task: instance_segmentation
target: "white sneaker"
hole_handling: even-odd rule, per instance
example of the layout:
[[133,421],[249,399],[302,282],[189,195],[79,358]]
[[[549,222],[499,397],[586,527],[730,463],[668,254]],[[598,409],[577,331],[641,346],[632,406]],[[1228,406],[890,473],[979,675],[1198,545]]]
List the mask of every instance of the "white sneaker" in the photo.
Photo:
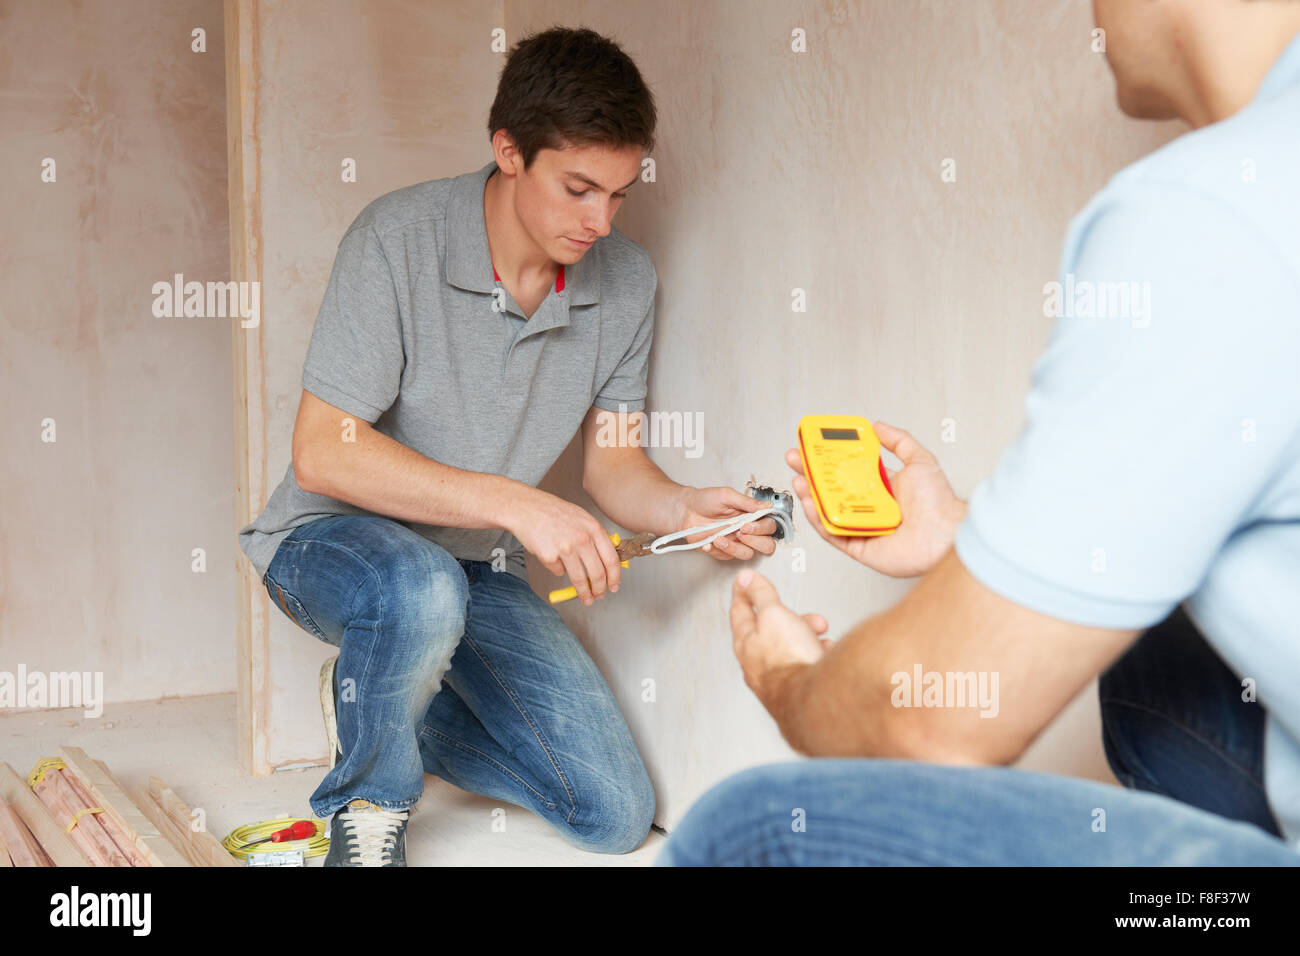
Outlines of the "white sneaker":
[[393,811],[386,810],[365,799],[354,799],[335,813],[330,826],[330,846],[323,866],[405,866],[405,833],[409,815],[409,810]]

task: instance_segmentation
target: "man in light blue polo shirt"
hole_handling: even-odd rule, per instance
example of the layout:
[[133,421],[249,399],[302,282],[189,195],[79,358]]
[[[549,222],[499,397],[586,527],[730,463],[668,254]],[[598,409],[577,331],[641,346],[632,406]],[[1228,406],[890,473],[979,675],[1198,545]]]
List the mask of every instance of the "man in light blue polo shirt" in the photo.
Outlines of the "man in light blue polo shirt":
[[[1123,111],[1147,118],[1182,117],[1194,130],[1118,174],[1070,224],[1057,281],[1044,288],[1045,312],[1055,320],[1049,346],[1034,367],[1025,429],[965,508],[952,494],[934,458],[905,432],[876,422],[881,439],[905,464],[894,480],[904,519],[897,533],[878,539],[825,538],[875,570],[923,579],[897,606],[861,624],[828,650],[761,575],[742,570],[733,588],[732,627],[745,677],[796,749],[822,759],[756,768],[722,782],[701,799],[674,831],[660,863],[1298,865],[1300,844],[1300,3],[1247,0],[1130,3],[1096,0]],[[1106,755],[1126,790],[1085,780],[1006,769],[1077,693],[1099,674]],[[794,481],[812,526],[822,530],[803,475]],[[803,828],[790,826],[795,806],[805,812]]]

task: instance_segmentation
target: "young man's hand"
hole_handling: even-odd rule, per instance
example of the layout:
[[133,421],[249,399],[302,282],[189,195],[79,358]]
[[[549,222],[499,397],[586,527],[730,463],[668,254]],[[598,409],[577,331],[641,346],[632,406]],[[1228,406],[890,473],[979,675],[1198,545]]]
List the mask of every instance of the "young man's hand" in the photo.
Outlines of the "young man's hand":
[[[730,487],[719,486],[704,488],[688,488],[683,498],[683,512],[679,520],[677,531],[708,524],[766,508],[766,504]],[[758,553],[770,555],[775,551],[776,541],[772,536],[777,527],[774,519],[765,517],[741,527],[738,531],[717,539],[700,549],[719,560],[746,560]],[[716,529],[686,537],[684,542],[693,543],[717,534]]]
[[583,603],[589,606],[606,593],[618,589],[621,569],[619,557],[611,540],[599,522],[584,509],[547,492],[525,486],[519,490],[520,498],[510,510],[511,519],[507,528],[548,570],[557,575],[567,574]]
[[830,533],[822,524],[807,481],[799,450],[791,449],[786,452],[787,463],[798,473],[793,480],[793,490],[802,503],[809,522],[824,539],[859,562],[883,574],[899,578],[920,576],[928,572],[947,551],[966,512],[966,504],[957,498],[935,457],[904,430],[877,421],[872,424],[883,447],[894,453],[905,465],[898,472],[886,469],[892,489],[901,509],[902,523],[893,533],[874,537],[847,536]]

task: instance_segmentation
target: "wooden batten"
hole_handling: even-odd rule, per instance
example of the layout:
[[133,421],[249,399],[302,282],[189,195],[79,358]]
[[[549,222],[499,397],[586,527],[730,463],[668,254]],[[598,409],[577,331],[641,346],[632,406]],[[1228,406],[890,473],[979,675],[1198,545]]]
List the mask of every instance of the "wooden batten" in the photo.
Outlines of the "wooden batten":
[[66,746],[58,748],[67,768],[131,839],[150,866],[187,866],[187,861],[135,804],[116,780],[103,762],[92,759],[82,748]]
[[24,780],[5,762],[0,762],[0,796],[14,811],[39,843],[42,849],[56,866],[84,867],[92,865]]
[[192,830],[192,816],[190,808],[159,778],[150,776],[149,781],[149,794],[166,815],[184,835],[190,846],[206,866],[243,866],[209,832]]
[[[262,232],[260,130],[258,124],[259,0],[224,0],[231,281],[260,283],[262,270]],[[271,773],[267,732],[270,703],[269,668],[269,597],[243,553],[237,555],[237,689],[237,743],[240,762],[249,773],[260,776]],[[234,410],[236,531],[252,521],[267,502],[266,383],[263,350],[262,321],[248,329],[239,320],[232,323]]]

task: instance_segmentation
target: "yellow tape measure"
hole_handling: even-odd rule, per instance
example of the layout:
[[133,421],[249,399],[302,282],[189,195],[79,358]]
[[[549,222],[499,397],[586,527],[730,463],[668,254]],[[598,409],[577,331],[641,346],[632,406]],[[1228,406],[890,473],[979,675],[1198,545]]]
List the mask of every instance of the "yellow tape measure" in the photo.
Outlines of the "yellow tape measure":
[[831,533],[844,536],[877,536],[891,533],[901,524],[901,511],[895,499],[880,455],[881,445],[868,418],[848,415],[808,415],[801,419],[798,430],[799,446],[806,477],[823,526]]

